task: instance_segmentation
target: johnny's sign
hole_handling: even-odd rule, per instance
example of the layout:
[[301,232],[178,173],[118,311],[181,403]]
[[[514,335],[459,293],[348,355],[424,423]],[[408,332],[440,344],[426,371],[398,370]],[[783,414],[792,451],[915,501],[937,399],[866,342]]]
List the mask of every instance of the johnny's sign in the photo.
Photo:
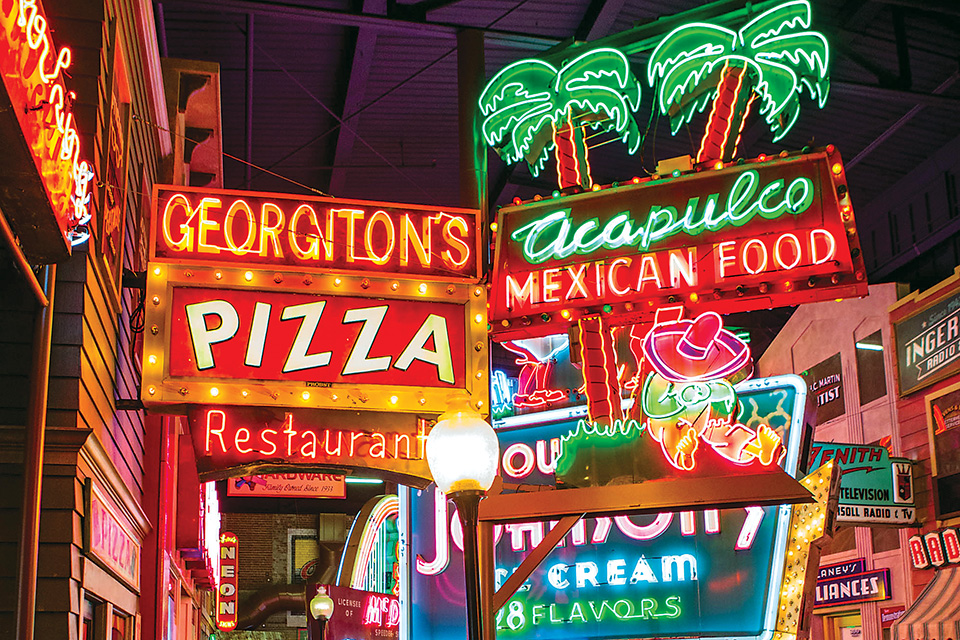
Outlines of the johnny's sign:
[[[633,516],[582,518],[496,616],[497,637],[521,640],[564,640],[578,638],[642,638],[712,636],[753,640],[772,632],[779,607],[791,509],[777,506]],[[442,494],[434,490],[409,492],[411,561],[411,637],[429,637],[444,640],[462,637],[464,605],[454,585],[462,584],[460,551],[462,536]],[[530,415],[506,417],[499,423],[500,465],[505,485],[553,485],[566,434],[577,428],[577,418],[559,418],[554,411],[537,422]],[[768,423],[780,435],[787,450],[777,465],[791,475],[796,474],[805,390],[797,377],[785,377],[746,382],[738,388],[745,408],[742,417],[746,424]],[[549,530],[549,522],[515,522],[496,526],[496,582],[502,583]],[[645,434],[639,444],[659,454],[660,444]]]
[[[203,253],[200,249],[215,244],[213,231],[234,228],[225,220],[210,222],[214,208],[207,197],[185,219],[167,229],[176,216],[159,212],[155,218],[166,231],[155,235],[155,260],[148,265],[142,399],[149,406],[220,404],[349,409],[395,412],[442,413],[450,402],[465,401],[482,412],[487,412],[486,303],[485,288],[458,275],[448,280],[371,274],[368,265],[335,241],[333,252],[361,271],[325,272],[284,263],[268,270],[226,266],[257,260],[257,252],[225,256],[223,251]],[[443,263],[444,251],[437,248],[405,254],[397,244],[398,262],[387,270]],[[260,232],[253,235],[261,239],[274,257],[290,249],[280,239],[296,243],[309,241],[293,234]],[[184,239],[183,260],[165,244],[172,228]],[[453,238],[441,228],[420,237],[424,243]],[[290,220],[314,219],[306,210],[301,203]],[[430,228],[434,217],[417,217],[419,228]],[[277,195],[271,206],[283,211],[285,198]],[[409,227],[415,215],[408,212],[400,216]],[[253,205],[233,209],[236,217]],[[364,236],[358,232],[346,235],[354,241]],[[176,211],[183,212],[187,204],[176,204]],[[359,230],[361,216],[352,219]],[[378,236],[372,232],[366,236],[373,242]],[[386,216],[384,207],[373,213]]]
[[190,409],[188,416],[201,481],[284,471],[315,471],[319,473],[333,473],[358,469],[371,469],[404,484],[424,486],[432,480],[424,455],[427,422],[412,415],[389,415],[366,411],[349,413],[325,410],[286,410],[254,407],[205,406]]
[[866,278],[839,154],[831,149],[785,159],[778,158],[673,178],[644,181],[595,192],[549,199],[500,209],[490,317],[496,334],[507,337],[556,333],[555,323],[599,313],[608,314],[613,324],[627,324],[649,318],[653,309],[666,303],[688,303],[697,310],[740,311],[866,294]]
[[152,261],[296,269],[301,270],[340,270],[470,279],[479,277],[477,210],[468,210],[276,194],[166,186],[156,186],[154,197],[158,210],[154,216]]

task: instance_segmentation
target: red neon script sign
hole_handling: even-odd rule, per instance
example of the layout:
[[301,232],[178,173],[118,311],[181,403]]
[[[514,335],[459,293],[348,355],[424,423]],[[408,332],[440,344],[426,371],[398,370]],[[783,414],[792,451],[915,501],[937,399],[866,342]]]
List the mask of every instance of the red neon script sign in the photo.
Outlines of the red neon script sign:
[[715,310],[722,313],[866,294],[864,268],[839,154],[830,150],[793,157],[740,165],[523,204],[500,209],[490,314],[493,331],[501,339],[557,333],[556,323],[574,322],[581,317],[604,314],[612,326],[651,320],[656,307],[682,303],[697,311]]
[[238,539],[235,533],[225,532],[220,535],[220,572],[217,596],[216,619],[218,628],[226,631],[233,630],[237,623],[238,580],[237,575],[237,557]]
[[400,384],[428,387],[452,387],[464,384],[465,369],[464,318],[463,306],[451,303],[426,304],[408,300],[372,300],[358,297],[322,296],[294,293],[176,288],[173,292],[173,319],[171,326],[170,372],[171,376],[269,380],[294,380],[318,383]]
[[154,250],[150,260],[173,262],[200,262],[215,265],[244,265],[422,275],[450,278],[478,278],[478,211],[286,195],[162,186],[156,188],[154,220]]
[[[0,41],[0,68],[6,90],[53,211],[60,233],[64,236],[78,226],[89,223],[90,182],[94,175],[92,166],[80,157],[80,138],[71,108],[75,94],[65,88],[62,77],[71,64],[72,52],[66,46],[57,50],[50,36],[50,29],[39,0],[20,0],[19,2],[5,3],[0,11],[0,25],[4,33]],[[71,238],[76,243],[82,241],[88,234]]]
[[199,474],[202,482],[239,475],[249,475],[248,471],[264,472],[287,469],[291,464],[302,470],[331,471],[356,468],[377,470],[406,484],[424,486],[432,480],[424,456],[424,444],[428,430],[427,423],[413,415],[389,415],[366,411],[346,413],[342,410],[319,410],[315,409],[275,410],[259,407],[239,407],[220,406],[191,409],[188,414]]

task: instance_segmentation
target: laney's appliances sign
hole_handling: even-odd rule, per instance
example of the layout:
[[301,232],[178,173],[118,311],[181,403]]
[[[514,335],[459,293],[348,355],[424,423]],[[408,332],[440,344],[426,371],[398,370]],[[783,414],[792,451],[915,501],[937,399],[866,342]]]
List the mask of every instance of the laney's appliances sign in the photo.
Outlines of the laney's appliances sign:
[[886,449],[879,446],[814,442],[811,451],[810,468],[817,468],[831,460],[841,468],[841,478],[837,521],[880,524],[910,524],[915,521],[916,511],[913,490],[912,461],[908,459],[890,457]]
[[[773,627],[779,597],[790,510],[786,507],[752,507],[741,509],[582,519],[496,616],[498,638],[557,640],[572,638],[639,638],[716,635],[726,638],[757,638]],[[460,530],[441,493],[410,490],[408,508],[411,515],[411,637],[444,640],[462,637],[464,603]],[[578,424],[575,419],[530,424],[531,416],[505,418],[500,428],[501,466],[505,484],[552,485],[562,437]],[[782,467],[791,475],[796,474],[800,432],[799,423],[805,400],[802,383],[794,377],[752,381],[741,393],[744,423],[766,422],[780,434],[787,448]],[[548,523],[513,523],[496,527],[496,578],[500,584],[544,536]],[[646,446],[659,447],[652,439],[646,439]]]
[[820,567],[816,586],[814,607],[825,607],[838,605],[887,600],[891,598],[890,587],[890,570],[886,569],[867,571],[863,557],[852,561]]
[[507,338],[556,333],[555,323],[604,311],[618,325],[649,318],[651,309],[670,301],[691,300],[699,309],[746,310],[866,294],[866,281],[851,208],[843,180],[839,155],[831,151],[766,161],[553,199],[500,209],[491,308],[494,332]]

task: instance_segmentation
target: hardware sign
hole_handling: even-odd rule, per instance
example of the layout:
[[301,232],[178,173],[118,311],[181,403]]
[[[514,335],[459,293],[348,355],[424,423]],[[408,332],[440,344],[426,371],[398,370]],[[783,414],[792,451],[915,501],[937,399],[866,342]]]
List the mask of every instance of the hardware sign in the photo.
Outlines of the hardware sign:
[[197,263],[218,265],[321,270],[355,271],[449,278],[478,278],[478,211],[278,194],[165,186],[156,186],[154,199],[157,204],[151,260],[182,264]]
[[227,495],[233,497],[287,497],[310,498],[346,498],[345,476],[339,475],[307,473],[285,473],[283,474],[269,474],[245,476],[230,479],[227,484]]
[[593,314],[606,313],[612,324],[631,324],[650,318],[655,307],[688,300],[698,312],[714,309],[723,313],[867,294],[864,268],[839,154],[831,149],[785,159],[779,158],[575,195],[548,199],[500,209],[490,319],[497,337],[509,338],[557,333],[556,324]]
[[924,310],[893,324],[897,353],[899,390],[901,395],[905,395],[960,371],[960,292]]
[[916,509],[913,488],[913,464],[910,459],[890,457],[885,447],[853,444],[813,442],[810,456],[810,468],[817,468],[831,459],[841,468],[841,476],[837,522],[847,522],[906,525],[916,521]]

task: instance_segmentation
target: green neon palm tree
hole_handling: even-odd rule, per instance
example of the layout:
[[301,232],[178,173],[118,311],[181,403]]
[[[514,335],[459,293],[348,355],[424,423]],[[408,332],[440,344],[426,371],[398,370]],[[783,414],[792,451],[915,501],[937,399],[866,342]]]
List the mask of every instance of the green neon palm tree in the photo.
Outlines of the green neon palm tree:
[[652,54],[648,64],[648,81],[652,87],[659,81],[657,98],[659,111],[670,116],[673,134],[711,103],[712,108],[697,161],[733,159],[744,122],[754,100],[760,100],[759,111],[769,126],[775,142],[786,135],[794,125],[800,112],[799,98],[805,88],[821,109],[825,105],[829,88],[829,47],[823,35],[810,29],[811,13],[808,0],[793,0],[766,11],[736,31],[706,23],[693,23],[677,28],[663,39]]
[[538,176],[547,163],[551,151],[556,150],[558,180],[561,188],[578,185],[588,188],[591,184],[587,154],[587,129],[602,132],[614,132],[633,154],[640,147],[641,135],[632,114],[639,108],[641,87],[631,71],[627,58],[617,49],[599,48],[584,53],[558,69],[543,60],[525,59],[504,67],[486,86],[478,102],[483,116],[482,131],[486,142],[495,148],[507,164],[525,160],[534,176]]

